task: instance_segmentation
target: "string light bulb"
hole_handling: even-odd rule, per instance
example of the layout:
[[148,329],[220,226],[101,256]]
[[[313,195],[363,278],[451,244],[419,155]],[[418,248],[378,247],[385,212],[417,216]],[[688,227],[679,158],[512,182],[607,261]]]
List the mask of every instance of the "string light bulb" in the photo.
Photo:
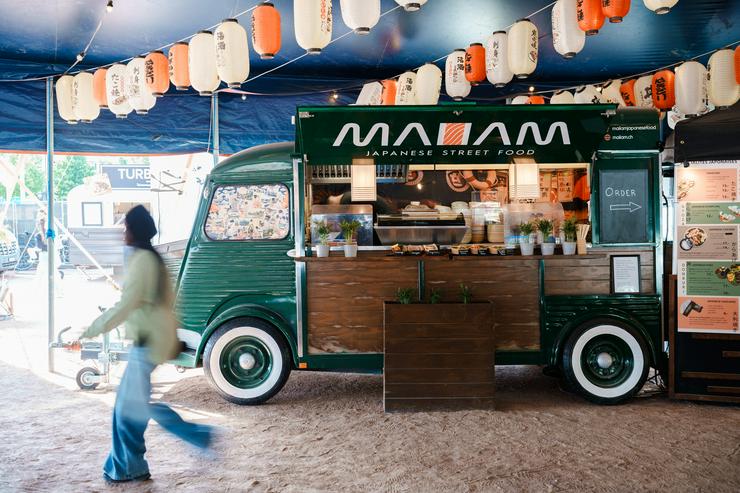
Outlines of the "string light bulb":
[[532,93],[534,92],[535,88],[534,86],[529,86],[529,92]]
[[335,93],[332,93],[330,97],[334,101],[338,100],[339,97],[338,93],[334,92]]
[[85,51],[82,51],[76,55],[76,58],[77,62],[81,62],[84,58],[86,55]]
[[109,13],[112,12],[114,7],[113,0],[108,0],[106,7],[106,11]]
[[244,101],[246,101],[247,97],[246,94],[242,94],[241,96],[241,100]]

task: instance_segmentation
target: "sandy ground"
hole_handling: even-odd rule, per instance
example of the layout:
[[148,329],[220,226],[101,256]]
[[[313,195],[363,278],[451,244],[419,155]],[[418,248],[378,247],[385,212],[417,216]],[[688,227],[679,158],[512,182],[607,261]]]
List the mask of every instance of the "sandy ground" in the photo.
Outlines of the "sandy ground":
[[[45,327],[32,303],[20,303],[18,319],[0,323],[0,437],[0,491],[182,491],[205,492],[244,491],[399,491],[427,492],[446,491],[740,491],[740,411],[738,407],[668,401],[664,395],[647,395],[619,407],[597,407],[559,389],[558,383],[533,367],[497,367],[498,410],[384,415],[382,411],[382,380],[380,376],[294,372],[283,391],[265,406],[243,408],[222,401],[210,388],[199,369],[181,375],[166,366],[155,373],[157,397],[172,404],[189,419],[215,424],[223,429],[213,457],[203,457],[153,424],[147,432],[148,458],[154,480],[136,485],[108,486],[101,480],[101,465],[109,446],[111,405],[115,383],[93,392],[78,391],[71,378],[80,363],[64,353],[57,353],[61,376],[45,373]],[[83,320],[83,307],[107,295],[104,284],[67,278],[64,303],[69,312],[60,317]],[[28,286],[27,278],[14,280],[20,293]]]

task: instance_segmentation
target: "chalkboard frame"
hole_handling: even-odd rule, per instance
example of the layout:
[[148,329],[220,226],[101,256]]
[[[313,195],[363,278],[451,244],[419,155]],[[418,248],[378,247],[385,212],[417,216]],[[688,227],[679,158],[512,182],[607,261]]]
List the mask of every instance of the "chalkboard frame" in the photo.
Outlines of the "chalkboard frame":
[[[658,213],[660,209],[658,188],[660,181],[657,153],[640,152],[636,153],[620,153],[599,151],[594,156],[591,169],[591,206],[592,242],[594,246],[612,247],[617,246],[655,246],[659,238],[660,224],[660,218]],[[641,170],[647,170],[648,183],[647,188],[647,197],[645,203],[647,222],[646,241],[616,242],[603,242],[601,228],[600,171],[621,171]]]

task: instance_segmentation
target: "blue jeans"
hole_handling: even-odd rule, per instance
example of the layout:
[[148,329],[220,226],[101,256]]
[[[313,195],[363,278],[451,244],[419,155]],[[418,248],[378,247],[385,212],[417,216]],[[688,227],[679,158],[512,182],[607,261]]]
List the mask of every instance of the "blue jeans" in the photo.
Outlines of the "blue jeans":
[[129,480],[149,473],[148,464],[144,457],[146,451],[144,435],[149,419],[153,419],[165,429],[187,442],[199,448],[208,448],[212,435],[212,426],[191,423],[185,421],[166,404],[150,402],[151,388],[150,376],[156,365],[149,360],[149,349],[134,346],[129,353],[129,361],[118,389],[112,420],[112,447],[103,469],[107,476],[115,480]]

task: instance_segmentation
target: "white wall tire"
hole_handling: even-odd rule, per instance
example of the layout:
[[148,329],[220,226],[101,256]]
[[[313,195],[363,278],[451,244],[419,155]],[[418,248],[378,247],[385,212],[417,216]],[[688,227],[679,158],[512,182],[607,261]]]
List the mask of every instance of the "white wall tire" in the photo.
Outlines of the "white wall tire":
[[637,331],[624,324],[607,319],[590,321],[575,330],[566,342],[562,357],[563,373],[568,385],[589,400],[601,404],[618,404],[631,398],[643,387],[649,370],[650,360],[646,345]]
[[243,318],[230,321],[217,329],[208,340],[203,357],[203,367],[209,381],[222,397],[231,402],[242,405],[251,405],[263,403],[279,392],[287,380],[291,369],[291,361],[289,348],[282,334],[273,326],[259,319]]

